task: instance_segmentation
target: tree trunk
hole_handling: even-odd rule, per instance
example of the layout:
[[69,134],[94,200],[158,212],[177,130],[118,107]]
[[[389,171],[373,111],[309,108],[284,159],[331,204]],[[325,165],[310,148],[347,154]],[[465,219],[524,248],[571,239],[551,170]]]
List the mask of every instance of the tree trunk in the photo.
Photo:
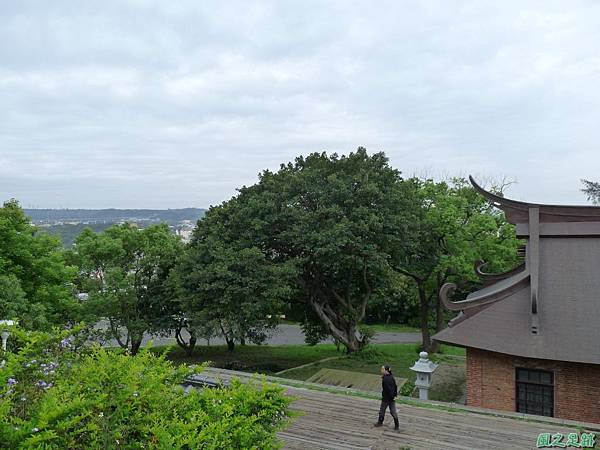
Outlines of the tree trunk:
[[363,346],[363,342],[357,338],[355,332],[353,331],[355,327],[352,327],[352,331],[349,330],[347,337],[346,342],[343,342],[346,348],[346,352],[349,354],[361,350]]
[[420,323],[422,338],[422,345],[424,350],[428,352],[432,352],[432,343],[429,330],[429,302],[425,290],[424,282],[417,282],[417,286],[420,304]]
[[186,348],[185,347],[185,352],[187,356],[191,356],[193,353],[195,347],[196,341],[196,337],[192,334],[190,334],[190,337],[189,342]]
[[131,345],[131,355],[134,356],[137,354],[140,348],[142,341],[141,337],[136,339],[132,338]]
[[229,352],[233,352],[233,351],[235,347],[235,343],[233,339],[230,339],[226,338],[227,346]]
[[[346,320],[339,316],[333,316],[331,309],[329,308],[329,314],[325,311],[326,307],[314,300],[310,302],[317,315],[330,332],[335,341],[336,339],[346,347],[347,353],[352,353],[360,350],[363,346],[363,342],[356,335],[356,324]],[[328,316],[332,313],[332,317]]]
[[240,344],[241,346],[245,346],[246,345],[246,341],[245,338],[241,337],[243,338],[240,338]]
[[189,341],[186,343],[181,333],[184,328],[180,327],[175,330],[177,344],[184,350],[187,356],[191,356],[195,347],[197,339],[195,335],[192,331],[188,331],[190,335]]
[[439,295],[436,294],[436,332],[438,332],[442,330],[443,329],[445,320],[444,319],[444,309],[441,301]]

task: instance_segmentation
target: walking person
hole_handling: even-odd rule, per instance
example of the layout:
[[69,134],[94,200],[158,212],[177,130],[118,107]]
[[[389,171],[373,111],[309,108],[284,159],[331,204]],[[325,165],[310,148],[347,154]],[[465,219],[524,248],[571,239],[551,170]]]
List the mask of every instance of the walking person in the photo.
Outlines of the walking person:
[[380,428],[383,424],[386,410],[389,406],[390,413],[394,419],[395,430],[399,430],[399,421],[396,409],[395,400],[397,393],[397,385],[391,371],[390,367],[386,365],[381,367],[382,383],[382,398],[379,413],[379,418],[375,426]]

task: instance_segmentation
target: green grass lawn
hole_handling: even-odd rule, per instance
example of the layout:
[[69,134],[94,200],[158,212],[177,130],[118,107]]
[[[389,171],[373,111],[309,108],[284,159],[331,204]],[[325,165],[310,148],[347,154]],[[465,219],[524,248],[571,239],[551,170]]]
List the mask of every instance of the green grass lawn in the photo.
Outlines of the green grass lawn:
[[413,344],[377,344],[372,346],[359,353],[345,356],[339,359],[327,361],[302,368],[286,372],[283,377],[300,380],[305,380],[313,375],[322,368],[328,368],[375,374],[379,373],[381,365],[390,365],[395,376],[412,379],[414,378],[412,372],[408,369],[418,358],[419,345]]
[[[418,358],[419,348],[418,344],[373,344],[358,354],[349,355],[336,351],[336,346],[329,344],[321,344],[316,346],[300,345],[274,346],[267,345],[261,346],[252,345],[237,346],[233,352],[228,352],[226,346],[198,346],[192,356],[187,356],[179,347],[173,347],[168,354],[168,358],[177,363],[197,364],[209,361],[216,367],[251,372],[256,372],[272,375],[278,372],[331,357],[339,358],[288,371],[281,376],[298,380],[306,380],[322,368],[328,368],[378,374],[382,364],[391,365],[394,375],[414,380],[414,373],[409,369]],[[432,355],[433,360],[451,363],[456,360],[456,356],[464,355],[464,349],[442,345],[441,354]],[[166,347],[156,347],[153,351],[162,351]]]
[[[299,345],[273,346],[267,345],[256,345],[236,346],[233,352],[228,352],[227,346],[197,346],[192,356],[187,356],[183,350],[176,346],[169,351],[167,358],[177,363],[199,364],[210,360],[213,366],[226,369],[250,372],[257,372],[272,375],[277,372],[295,367],[333,356],[343,356],[343,352],[337,352],[334,344],[322,344],[317,346]],[[153,351],[162,352],[166,347],[154,347]]]

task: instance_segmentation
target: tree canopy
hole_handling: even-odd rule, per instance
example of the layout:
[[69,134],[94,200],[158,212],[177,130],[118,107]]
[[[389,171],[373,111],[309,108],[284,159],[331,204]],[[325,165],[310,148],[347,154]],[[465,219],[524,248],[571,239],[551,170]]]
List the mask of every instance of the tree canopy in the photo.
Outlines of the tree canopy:
[[47,329],[53,325],[63,324],[75,320],[78,313],[78,303],[74,297],[72,281],[76,275],[76,268],[68,265],[60,241],[54,237],[39,231],[30,222],[16,200],[6,201],[0,211],[0,315],[2,319],[18,319],[22,326],[31,329]]
[[[436,344],[431,342],[429,329],[432,328],[439,332],[444,325],[444,312],[438,294],[442,285],[449,281],[456,282],[463,291],[477,283],[474,264],[479,259],[489,262],[489,269],[501,271],[514,267],[517,262],[517,249],[520,244],[515,235],[514,226],[506,222],[504,215],[496,210],[481,196],[474,191],[465,179],[458,178],[445,182],[435,182],[431,180],[412,180],[417,187],[419,203],[414,216],[411,238],[401,241],[397,241],[400,245],[393,250],[392,265],[395,270],[406,276],[415,284],[420,305],[420,318],[424,347],[430,351],[437,349]],[[433,317],[433,327],[429,321]]]
[[595,205],[600,205],[600,183],[598,182],[582,179],[583,187],[581,190],[586,195],[588,200],[591,201]]
[[282,166],[278,172],[264,171],[255,185],[241,188],[238,195],[229,201],[210,210],[203,221],[215,217],[215,239],[238,254],[241,249],[258,249],[269,264],[274,264],[286,274],[290,289],[290,301],[299,303],[310,309],[335,339],[344,344],[349,351],[359,350],[364,342],[357,328],[365,316],[367,305],[374,292],[385,284],[387,265],[387,251],[395,242],[405,238],[413,209],[412,205],[414,194],[409,184],[404,183],[398,171],[390,167],[384,153],[369,155],[363,147],[356,151],[345,156],[315,153]]
[[94,233],[91,229],[84,230],[76,240],[73,252],[81,270],[80,284],[90,294],[86,309],[91,320],[106,319],[112,336],[124,348],[128,348],[132,354],[137,353],[145,332],[156,332],[164,328],[164,321],[169,319],[170,314],[167,281],[183,248],[180,238],[171,234],[167,225],[154,225],[141,230],[129,223],[112,227],[101,233]]

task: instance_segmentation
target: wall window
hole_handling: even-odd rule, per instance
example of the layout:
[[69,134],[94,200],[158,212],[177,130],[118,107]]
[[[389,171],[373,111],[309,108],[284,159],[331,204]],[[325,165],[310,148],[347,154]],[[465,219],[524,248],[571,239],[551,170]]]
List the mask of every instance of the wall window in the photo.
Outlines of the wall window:
[[517,412],[547,416],[553,417],[554,413],[554,373],[547,371],[516,368],[516,386]]

